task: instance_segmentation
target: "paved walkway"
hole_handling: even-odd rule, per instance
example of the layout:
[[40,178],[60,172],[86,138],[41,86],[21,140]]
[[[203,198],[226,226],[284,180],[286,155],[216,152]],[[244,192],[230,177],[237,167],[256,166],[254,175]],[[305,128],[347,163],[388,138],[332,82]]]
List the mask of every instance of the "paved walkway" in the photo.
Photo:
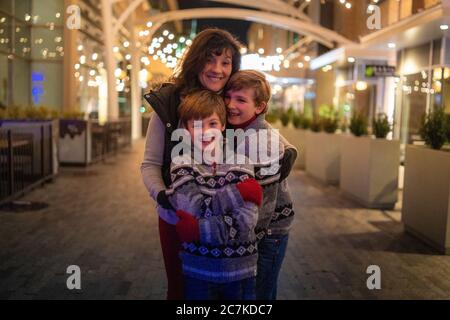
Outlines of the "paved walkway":
[[[36,211],[12,212],[0,211],[0,299],[164,299],[166,285],[157,228],[157,219],[153,205],[141,181],[139,168],[143,150],[143,141],[139,141],[131,150],[103,163],[86,168],[63,168],[59,176],[54,182],[32,192],[22,200],[45,202],[49,207]],[[385,212],[363,209],[341,196],[337,187],[325,187],[301,172],[294,172],[290,179],[297,214],[280,280],[279,299],[345,299],[349,298],[394,299],[450,298],[450,257],[437,255],[434,251],[403,232],[399,211]],[[382,290],[371,291],[366,288],[366,268],[370,265],[380,265],[382,274]],[[80,265],[82,290],[69,291],[66,287],[66,268],[70,265]]]

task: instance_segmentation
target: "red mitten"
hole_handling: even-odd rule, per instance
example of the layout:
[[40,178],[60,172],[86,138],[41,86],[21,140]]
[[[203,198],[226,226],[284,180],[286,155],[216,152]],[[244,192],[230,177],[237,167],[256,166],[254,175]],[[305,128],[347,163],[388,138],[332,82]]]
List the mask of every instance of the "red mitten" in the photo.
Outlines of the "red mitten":
[[252,178],[251,178],[249,179],[248,179],[243,182],[237,184],[237,188],[241,195],[244,201],[252,202],[258,206],[262,205],[263,196],[263,192],[262,188],[256,180]]
[[176,210],[176,214],[179,219],[176,225],[176,230],[181,242],[191,242],[198,241],[200,238],[199,225],[197,219],[190,214],[186,212],[181,210]]

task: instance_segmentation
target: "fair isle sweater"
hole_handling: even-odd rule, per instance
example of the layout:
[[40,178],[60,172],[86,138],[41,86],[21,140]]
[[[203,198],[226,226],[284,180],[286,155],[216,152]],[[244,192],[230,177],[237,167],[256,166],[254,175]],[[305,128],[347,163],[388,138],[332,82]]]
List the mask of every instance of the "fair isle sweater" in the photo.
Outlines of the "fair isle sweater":
[[[270,166],[261,162],[254,165],[256,179],[263,188],[263,204],[260,208],[257,226],[255,230],[257,235],[257,239],[260,240],[266,235],[283,235],[289,233],[294,217],[293,204],[288,184],[287,179],[280,182],[280,170],[263,175],[262,171]],[[265,120],[264,115],[260,115],[243,130],[253,129],[257,132],[262,129],[269,130],[275,130]],[[280,155],[278,161],[282,160],[284,155],[284,151],[288,143],[282,136],[277,134],[275,138],[279,138],[279,149]],[[271,139],[272,136],[268,134],[268,144],[267,148],[270,153]],[[248,151],[249,146],[245,147]]]
[[254,176],[253,166],[248,164],[240,165],[219,164],[215,166],[204,164],[171,164],[171,174],[172,184],[167,193],[169,200],[174,208],[188,212],[198,219],[200,234],[200,241],[182,244],[182,251],[180,255],[182,261],[183,273],[187,276],[206,281],[217,283],[224,283],[237,281],[256,276],[257,262],[257,254],[255,229],[258,217],[258,209],[256,205],[250,202],[245,203],[235,185]]

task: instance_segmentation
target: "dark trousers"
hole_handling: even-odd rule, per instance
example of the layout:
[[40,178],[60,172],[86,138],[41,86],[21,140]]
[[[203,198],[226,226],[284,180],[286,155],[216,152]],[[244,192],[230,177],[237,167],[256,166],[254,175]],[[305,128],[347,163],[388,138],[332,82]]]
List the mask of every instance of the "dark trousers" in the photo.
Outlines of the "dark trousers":
[[175,226],[170,224],[159,218],[159,233],[165,268],[167,277],[168,288],[166,300],[180,300],[184,299],[184,293],[182,269],[182,264],[179,255],[181,248],[181,244],[178,238]]
[[242,280],[226,283],[215,283],[201,280],[185,276],[184,280],[185,286],[185,296],[187,300],[255,300],[255,290],[256,278],[254,277]]
[[288,235],[266,235],[258,244],[258,263],[256,287],[256,300],[276,300],[277,294],[277,287],[278,277],[286,251],[288,242]]

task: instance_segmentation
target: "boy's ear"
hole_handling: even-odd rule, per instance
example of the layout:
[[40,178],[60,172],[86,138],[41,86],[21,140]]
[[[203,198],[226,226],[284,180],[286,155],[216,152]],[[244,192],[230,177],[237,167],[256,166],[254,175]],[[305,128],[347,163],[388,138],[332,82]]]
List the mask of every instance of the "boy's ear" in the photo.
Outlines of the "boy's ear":
[[256,114],[259,115],[266,109],[267,105],[267,103],[265,102],[261,102],[256,108]]

